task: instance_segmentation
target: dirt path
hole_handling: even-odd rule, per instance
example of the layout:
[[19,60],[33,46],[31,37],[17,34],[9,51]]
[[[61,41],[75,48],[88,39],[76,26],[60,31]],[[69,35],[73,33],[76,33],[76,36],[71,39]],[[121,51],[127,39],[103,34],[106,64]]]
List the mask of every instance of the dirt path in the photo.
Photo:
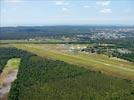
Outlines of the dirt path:
[[16,78],[18,70],[15,69],[15,70],[10,71],[5,78],[3,83],[0,87],[0,100],[7,100],[8,94],[10,90],[11,86],[11,84]]

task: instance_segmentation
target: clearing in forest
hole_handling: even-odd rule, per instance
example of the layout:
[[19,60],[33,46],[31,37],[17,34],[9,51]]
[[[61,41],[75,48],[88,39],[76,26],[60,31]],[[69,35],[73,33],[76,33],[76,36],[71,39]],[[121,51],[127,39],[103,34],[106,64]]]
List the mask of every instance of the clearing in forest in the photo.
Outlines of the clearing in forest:
[[78,52],[77,54],[68,52],[68,50],[63,49],[63,47],[58,45],[61,45],[59,44],[14,44],[14,46],[20,49],[22,49],[36,54],[40,56],[49,58],[64,61],[73,64],[82,66],[86,68],[94,70],[103,72],[104,73],[109,74],[111,75],[120,77],[133,80],[134,78],[134,63],[132,62],[110,58],[106,56],[99,54],[86,54],[80,53]]
[[13,59],[9,59],[3,70],[3,71],[0,75],[0,99],[4,99],[5,100],[6,97],[7,99],[7,95],[11,87],[11,83],[15,80],[13,79],[16,79],[17,71],[18,73],[18,68],[20,64],[21,59],[19,58],[11,58]]

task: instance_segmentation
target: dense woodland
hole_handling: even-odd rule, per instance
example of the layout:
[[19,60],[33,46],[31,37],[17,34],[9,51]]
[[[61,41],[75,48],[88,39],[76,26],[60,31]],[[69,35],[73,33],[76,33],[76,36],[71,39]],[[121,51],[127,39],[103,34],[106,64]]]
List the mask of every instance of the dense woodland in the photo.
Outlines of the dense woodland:
[[0,52],[3,57],[7,57],[7,59],[11,57],[19,57],[22,59],[17,77],[17,79],[12,85],[12,87],[9,96],[9,100],[90,100],[133,100],[134,96],[134,81],[123,79],[121,79],[110,76],[105,75],[100,72],[96,72],[85,69],[84,68],[69,64],[61,61],[53,60],[45,58],[42,58],[30,53],[20,50],[13,48],[0,48],[1,52]]
[[[0,73],[1,73],[8,60],[12,58],[23,58],[24,54],[26,54],[26,52],[21,50],[10,47],[11,48],[4,47],[0,47]],[[30,53],[29,52],[29,54],[30,54]]]
[[67,34],[72,35],[81,33],[85,32],[83,33],[89,33],[90,30],[89,27],[79,26],[46,26],[38,27],[34,26],[36,27],[0,27],[0,39],[26,39],[38,37],[50,37],[52,36],[53,38],[60,37],[64,35],[69,35]]
[[95,40],[94,42],[100,43],[104,43],[113,44],[115,45],[114,48],[124,48],[129,50],[133,53],[124,54],[120,54],[122,53],[117,52],[114,54],[113,55],[113,56],[123,59],[133,62],[134,62],[134,37],[130,37],[128,38],[123,39],[119,39],[113,40],[114,39],[108,40]]
[[[106,25],[102,26],[87,26],[89,25],[81,26],[77,26],[74,25],[70,26],[30,26],[25,27],[21,26],[15,27],[0,27],[0,38],[1,40],[16,39],[26,39],[38,37],[61,38],[63,36],[68,36],[70,37],[78,35],[82,35],[86,34],[87,35],[94,34],[98,32],[105,32],[107,33],[111,31],[114,32],[114,30],[119,29],[125,29],[129,28],[133,29],[133,26],[104,26]],[[119,32],[119,34],[122,34],[123,33],[130,37],[130,36],[134,35],[134,33],[132,32]]]

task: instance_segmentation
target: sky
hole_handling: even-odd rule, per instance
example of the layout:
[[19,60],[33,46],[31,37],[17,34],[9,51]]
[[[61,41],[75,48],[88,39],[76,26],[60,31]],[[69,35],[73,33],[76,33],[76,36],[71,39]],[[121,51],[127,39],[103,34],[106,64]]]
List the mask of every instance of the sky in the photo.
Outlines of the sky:
[[115,24],[124,25],[134,25],[134,0],[0,0],[0,26],[34,26],[53,25],[117,25]]

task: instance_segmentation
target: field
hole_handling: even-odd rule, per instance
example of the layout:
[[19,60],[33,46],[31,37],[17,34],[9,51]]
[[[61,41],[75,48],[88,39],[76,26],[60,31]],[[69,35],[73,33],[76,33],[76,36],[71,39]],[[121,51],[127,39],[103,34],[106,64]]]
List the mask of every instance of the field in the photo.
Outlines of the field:
[[17,70],[19,66],[20,62],[20,58],[13,58],[9,60],[8,60],[7,64],[6,64],[2,73],[0,76],[0,87],[2,85],[4,80],[7,76],[8,74],[14,70]]
[[[13,46],[17,47],[17,48],[32,52],[40,56],[49,58],[57,60],[65,61],[65,62],[73,64],[82,66],[88,69],[89,69],[101,72],[102,73],[104,73],[115,76],[127,79],[129,79],[133,80],[134,78],[134,63],[132,62],[128,62],[128,61],[116,58],[110,58],[106,56],[97,54],[91,54],[81,53],[76,51],[70,52],[70,50],[69,48],[73,45],[54,44],[13,44]],[[75,46],[79,46],[77,45],[72,46],[75,48]],[[82,46],[84,46],[83,44]]]
[[11,87],[11,83],[16,79],[16,77],[20,63],[20,58],[11,58],[13,59],[9,59],[7,62],[7,63],[4,68],[1,74],[0,75],[0,99],[5,100],[6,100],[8,94]]
[[[14,69],[12,70],[17,69],[18,69],[20,62],[21,59],[19,58],[13,58],[9,60],[8,61],[6,66],[9,66],[12,68],[10,69]],[[10,67],[8,67],[8,68],[9,68]]]

